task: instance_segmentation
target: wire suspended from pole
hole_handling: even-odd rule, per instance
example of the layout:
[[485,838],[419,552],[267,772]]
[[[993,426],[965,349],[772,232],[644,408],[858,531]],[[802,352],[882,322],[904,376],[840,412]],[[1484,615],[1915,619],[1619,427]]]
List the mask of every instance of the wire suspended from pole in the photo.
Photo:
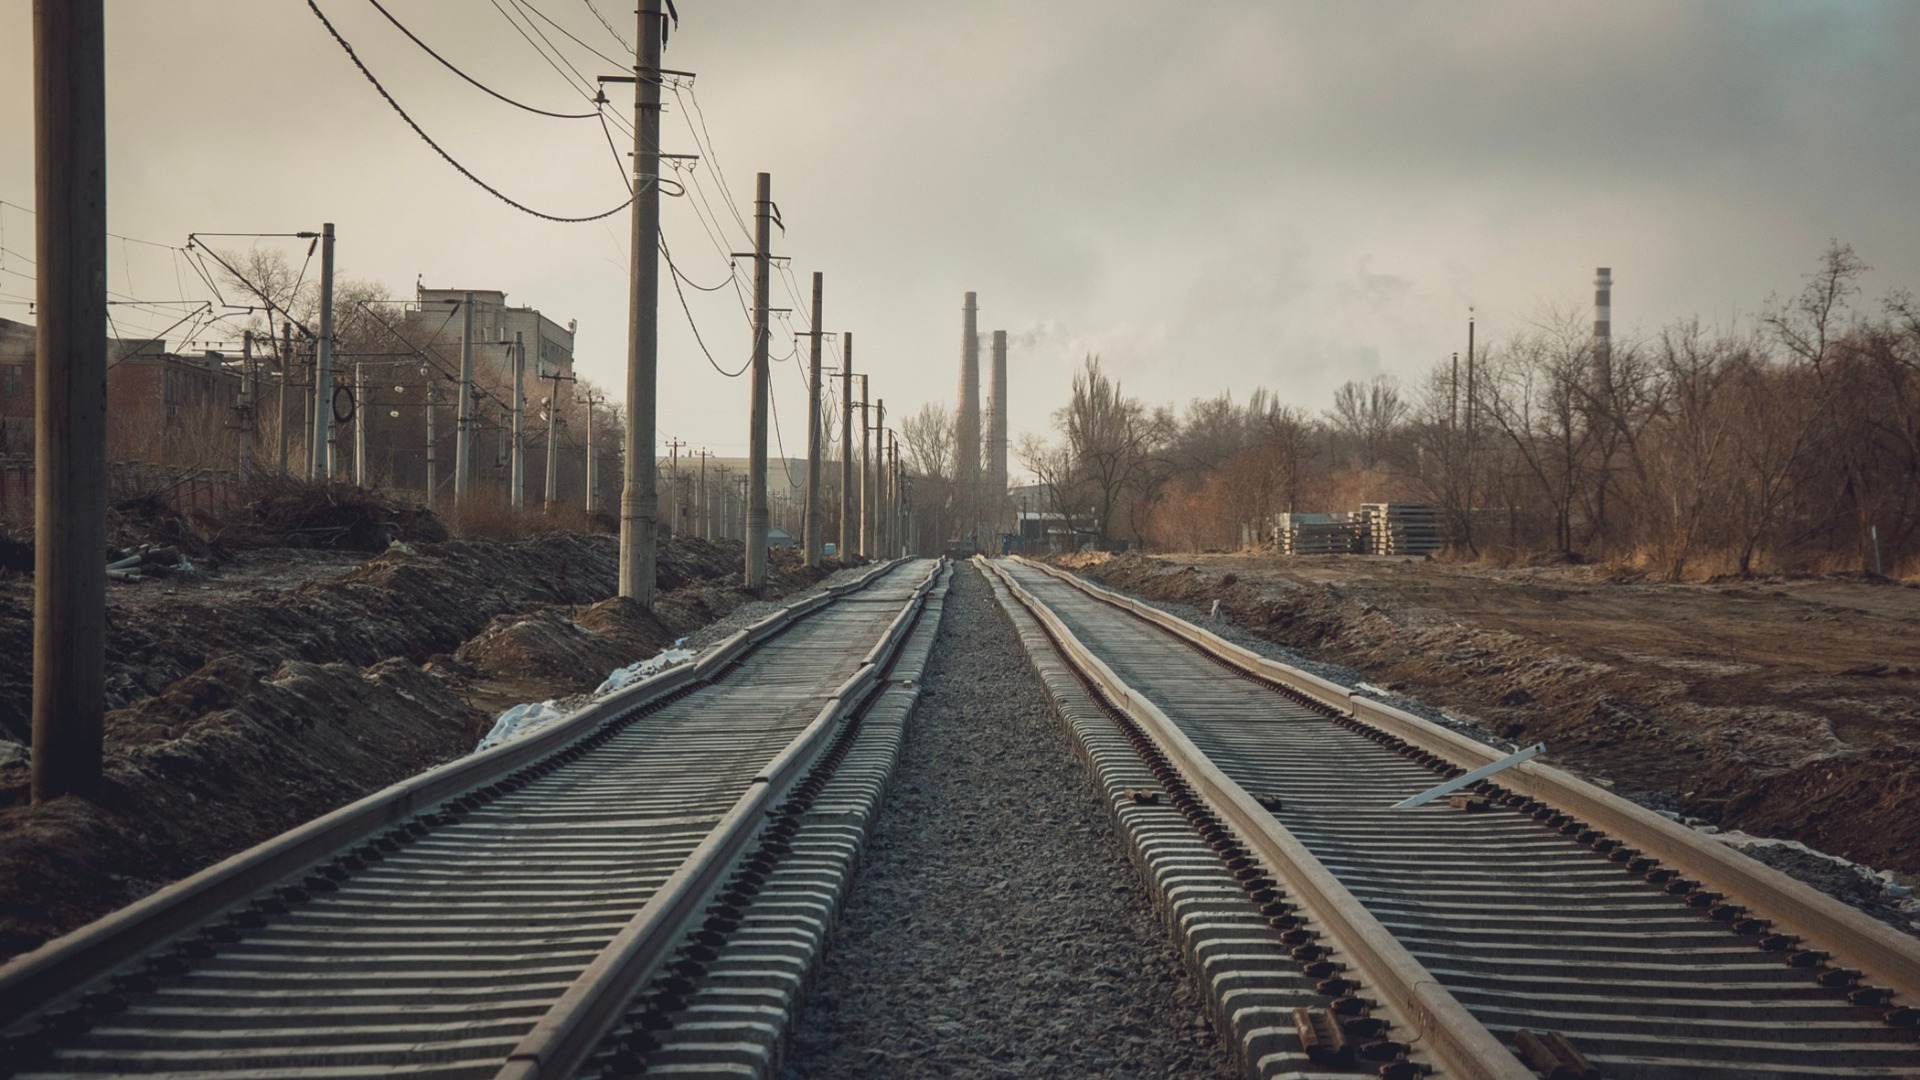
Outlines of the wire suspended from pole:
[[498,100],[531,113],[555,118],[570,119],[594,118],[600,115],[598,111],[574,114],[556,112],[525,104],[492,89],[468,74],[429,46],[402,23],[377,0],[367,0],[370,4],[407,37],[434,59],[467,82]]
[[314,0],[307,0],[308,6],[354,64],[407,125],[440,156],[466,178],[507,204],[534,217],[559,223],[582,223],[600,220],[621,212],[632,204],[632,196],[615,207],[597,214],[576,217],[547,214],[520,203],[484,181],[460,163],[428,135],[398,103],[361,60],[353,48],[326,17]]

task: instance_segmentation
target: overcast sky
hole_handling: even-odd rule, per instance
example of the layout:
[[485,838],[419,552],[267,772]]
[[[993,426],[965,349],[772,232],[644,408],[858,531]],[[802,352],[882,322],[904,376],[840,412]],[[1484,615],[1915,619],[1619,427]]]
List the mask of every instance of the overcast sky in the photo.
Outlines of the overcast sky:
[[[855,358],[893,414],[956,398],[962,293],[979,293],[981,332],[1010,331],[1014,432],[1044,429],[1082,355],[1097,352],[1131,392],[1159,403],[1261,387],[1318,412],[1341,381],[1387,372],[1409,380],[1461,345],[1468,305],[1496,339],[1553,306],[1585,312],[1595,266],[1613,267],[1616,335],[1692,315],[1729,322],[1794,288],[1831,237],[1851,242],[1873,270],[1868,293],[1920,286],[1920,6],[1909,2],[1691,3],[799,3],[683,1],[664,64],[698,74],[690,97],[668,95],[664,149],[699,153],[685,106],[697,98],[712,144],[696,175],[727,232],[711,238],[688,198],[664,200],[666,237],[688,277],[712,286],[750,241],[721,202],[720,174],[750,226],[754,172],[771,172],[795,282],[826,273],[826,328],[855,331]],[[395,115],[300,0],[108,0],[110,230],[135,239],[178,246],[190,231],[288,232],[337,223],[341,273],[391,285],[494,289],[578,326],[578,370],[619,397],[624,387],[628,223],[552,224],[519,213],[457,174]],[[555,215],[595,214],[625,199],[622,175],[597,121],[537,118],[490,98],[438,65],[362,0],[319,0],[322,9],[401,104],[454,158],[515,199]],[[497,91],[560,113],[591,107],[489,0],[383,0],[425,42]],[[33,194],[29,0],[0,1],[0,315],[26,319]],[[748,386],[708,366],[670,289],[662,295],[660,432],[724,454],[744,452]],[[170,250],[114,241],[110,287],[143,300],[197,299],[207,292]],[[726,289],[687,296],[717,363],[738,369],[751,343],[737,299]],[[538,0],[538,10],[615,59],[621,48],[584,0]],[[792,360],[773,372],[786,450],[804,455],[804,387]],[[532,16],[588,78],[616,69]],[[594,0],[628,42],[634,15],[620,0]],[[115,318],[153,333],[170,319],[120,307]]]

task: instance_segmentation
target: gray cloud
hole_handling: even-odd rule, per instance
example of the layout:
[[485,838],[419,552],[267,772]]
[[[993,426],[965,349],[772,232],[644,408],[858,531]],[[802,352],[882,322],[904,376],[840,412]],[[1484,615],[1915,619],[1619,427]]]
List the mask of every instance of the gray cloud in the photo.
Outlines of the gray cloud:
[[[1340,381],[1386,372],[1408,378],[1461,344],[1467,305],[1478,305],[1487,335],[1513,330],[1539,304],[1584,304],[1594,265],[1613,265],[1618,324],[1646,327],[1689,314],[1722,319],[1793,286],[1830,236],[1852,240],[1875,270],[1869,289],[1920,284],[1920,229],[1908,191],[1920,168],[1920,10],[1907,3],[1342,3],[850,3],[820,6],[685,2],[667,63],[700,72],[696,87],[733,193],[750,199],[753,170],[771,171],[797,279],[825,270],[827,324],[856,331],[856,357],[897,415],[954,395],[960,293],[980,292],[982,332],[1011,331],[1015,431],[1042,428],[1085,351],[1099,351],[1132,392],[1167,402],[1262,385],[1317,411]],[[619,392],[625,317],[625,223],[557,227],[517,214],[451,172],[388,111],[301,5],[186,0],[110,6],[111,215],[116,232],[177,243],[189,229],[286,230],[336,220],[346,270],[394,284],[489,285],[579,323],[583,371]],[[321,0],[377,73],[453,153],[514,196],[561,213],[592,212],[621,198],[620,178],[596,125],[523,118],[439,70],[362,5]],[[508,93],[556,106],[579,100],[488,7],[411,2],[394,8],[425,37]],[[732,451],[743,445],[746,387],[707,366],[670,292],[663,301],[662,432]],[[28,0],[0,0],[0,200],[31,203]],[[725,278],[724,251],[745,248],[737,228],[710,243],[686,200],[668,200],[666,227],[677,258],[703,284]],[[736,298],[725,290],[687,296],[717,362],[737,367],[749,340]],[[175,296],[172,257],[161,251],[114,261],[116,288]],[[583,4],[542,8],[611,50]],[[800,382],[789,363],[774,373],[785,416],[801,415]],[[693,149],[684,114],[666,115],[667,149]],[[8,248],[26,225],[7,211]]]

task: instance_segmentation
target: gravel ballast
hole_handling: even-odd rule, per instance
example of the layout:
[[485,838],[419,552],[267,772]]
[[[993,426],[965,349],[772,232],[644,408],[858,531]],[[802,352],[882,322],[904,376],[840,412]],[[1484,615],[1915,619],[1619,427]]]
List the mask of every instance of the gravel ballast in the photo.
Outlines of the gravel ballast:
[[782,1076],[1053,1076],[1232,1077],[1238,1073],[1205,1019],[1204,1007],[1053,713],[1049,698],[977,569],[963,564],[957,572],[900,765],[830,952],[795,1034]]

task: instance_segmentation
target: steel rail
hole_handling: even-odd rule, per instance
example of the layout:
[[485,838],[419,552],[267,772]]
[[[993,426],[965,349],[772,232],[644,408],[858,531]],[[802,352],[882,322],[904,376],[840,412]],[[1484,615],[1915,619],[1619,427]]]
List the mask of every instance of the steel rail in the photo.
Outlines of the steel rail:
[[751,649],[823,607],[890,574],[900,562],[879,564],[861,577],[784,608],[723,639],[693,664],[672,668],[610,694],[525,737],[423,772],[247,849],[20,956],[0,967],[0,1032],[29,1017],[55,1011],[119,967],[214,918],[233,905],[321,863],[329,857],[373,835],[556,754],[624,714],[713,678]]
[[621,1016],[634,994],[659,972],[767,822],[770,811],[784,800],[795,783],[805,775],[843,723],[883,683],[883,673],[904,644],[942,570],[944,559],[937,562],[856,669],[833,693],[806,728],[776,758],[750,780],[747,790],[694,852],[589,965],[510,1054],[495,1080],[556,1080],[572,1076],[591,1055]]
[[[1920,941],[1690,828],[1536,759],[1515,766],[1499,774],[1502,786],[1590,822],[1626,843],[1733,897],[1761,917],[1893,990],[1901,1005],[1920,1004]],[[1050,565],[1014,556],[1014,560],[1063,582],[1096,599],[1127,612],[1251,674],[1286,687],[1343,715],[1383,730],[1442,757],[1460,769],[1472,770],[1504,756],[1499,750],[1437,724],[1284,663],[1269,659],[1146,603],[1103,588]]]
[[1368,987],[1381,994],[1418,1035],[1422,1044],[1451,1078],[1527,1080],[1535,1076],[1402,945],[1298,839],[1241,786],[1221,771],[1159,707],[1124,682],[1048,607],[999,566],[979,560],[1053,637],[1069,662],[1080,669],[1111,703],[1138,724],[1253,851],[1273,867],[1365,976]]

